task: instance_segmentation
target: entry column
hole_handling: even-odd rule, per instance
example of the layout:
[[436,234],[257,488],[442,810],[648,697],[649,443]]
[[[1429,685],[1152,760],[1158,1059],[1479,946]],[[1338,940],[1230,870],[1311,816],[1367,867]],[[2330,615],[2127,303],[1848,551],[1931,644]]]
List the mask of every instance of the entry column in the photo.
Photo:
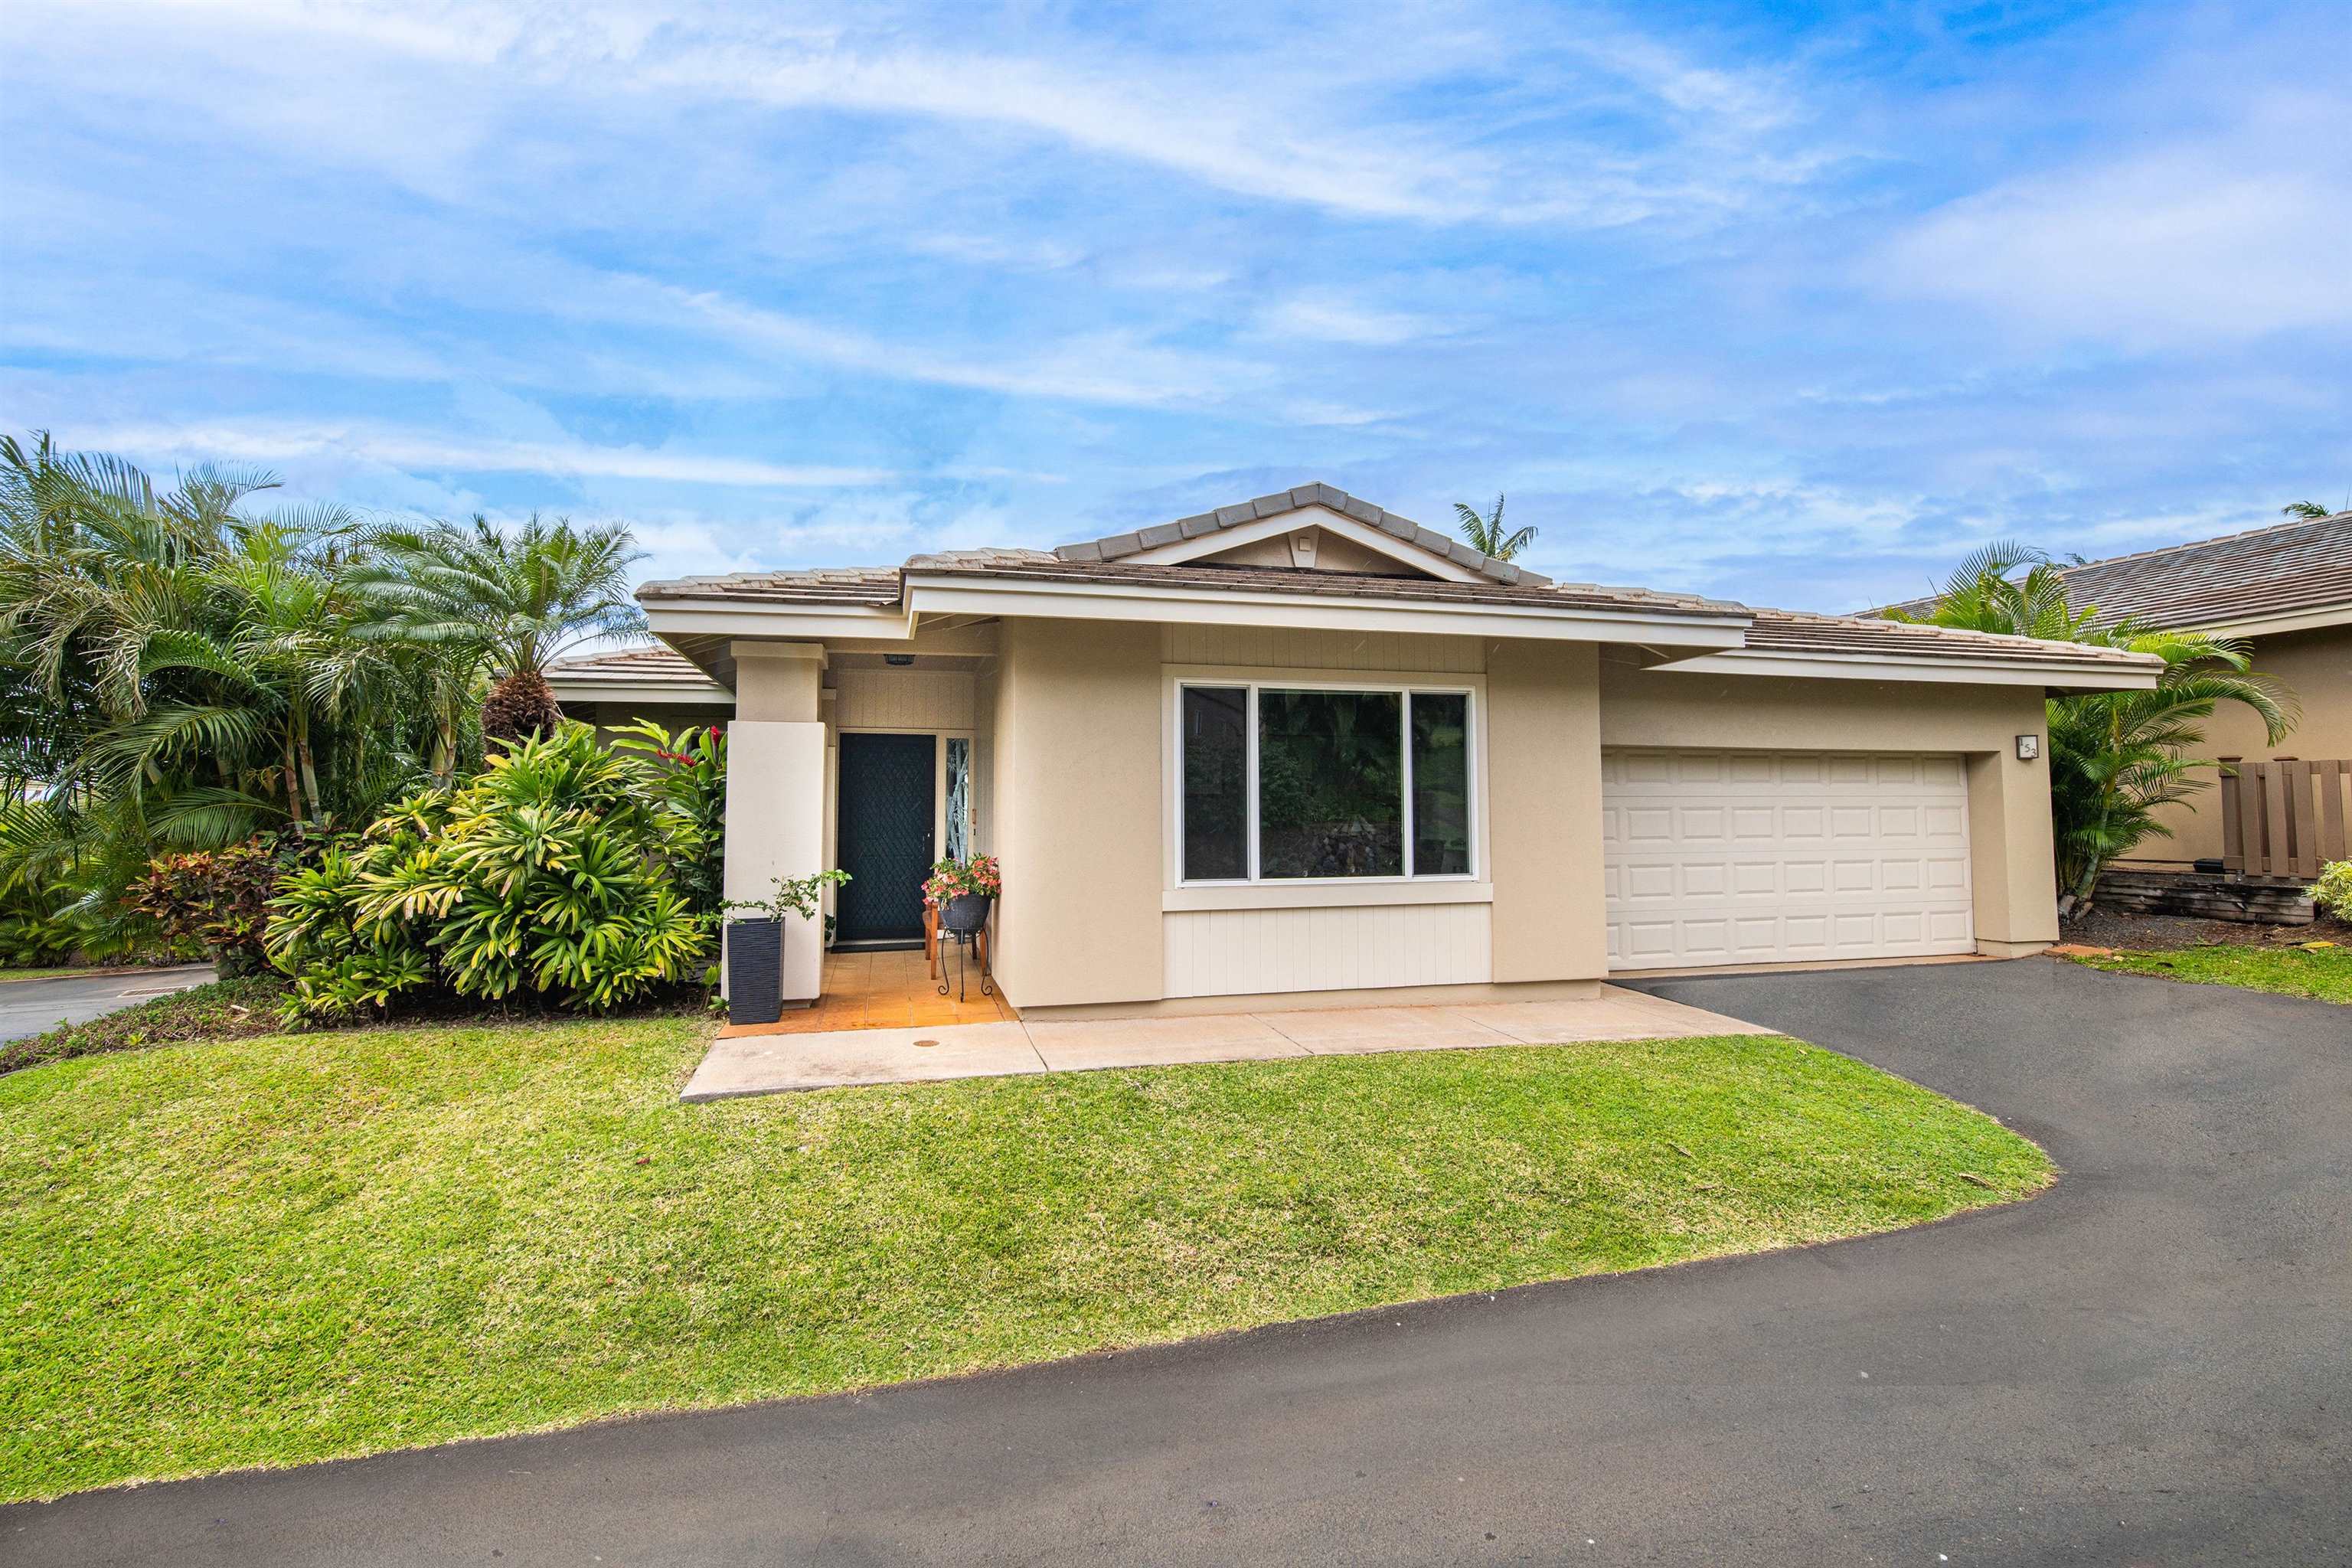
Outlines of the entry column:
[[[764,900],[773,896],[775,878],[799,879],[824,868],[825,731],[819,709],[824,649],[818,644],[738,640],[730,648],[737,668],[736,716],[730,727],[724,887],[729,900]],[[820,994],[823,954],[822,912],[810,920],[786,918],[781,991],[785,1006],[806,1005]]]

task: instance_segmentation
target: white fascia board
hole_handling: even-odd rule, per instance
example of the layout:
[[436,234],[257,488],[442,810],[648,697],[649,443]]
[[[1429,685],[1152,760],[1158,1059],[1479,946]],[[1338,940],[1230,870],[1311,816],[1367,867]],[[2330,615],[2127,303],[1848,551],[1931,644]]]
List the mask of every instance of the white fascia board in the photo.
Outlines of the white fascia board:
[[648,627],[658,637],[715,635],[734,637],[804,639],[828,637],[858,637],[896,641],[910,640],[915,631],[915,618],[906,607],[794,604],[769,601],[666,600],[645,605]]
[[2144,668],[2053,660],[2018,661],[1945,657],[1931,658],[1852,655],[1811,655],[1740,648],[1647,666],[1658,671],[1840,679],[2063,688],[2074,691],[2154,689],[2160,669],[2153,664]]
[[1320,505],[1311,505],[1118,558],[1121,564],[1175,564],[1196,561],[1268,538],[1312,528],[1344,537],[1387,558],[1446,581],[1469,584],[1492,581],[1454,562]]
[[736,695],[714,682],[675,686],[656,682],[635,682],[550,677],[550,686],[559,702],[631,702],[684,706],[712,705],[732,706]]
[[2305,611],[2221,624],[2175,628],[2199,631],[2210,636],[2242,639],[2341,626],[2352,626],[2352,605],[2340,605]]
[[987,581],[965,577],[930,577],[908,574],[908,602],[920,614],[964,613],[1059,618],[1318,628],[1591,642],[1633,641],[1694,648],[1728,649],[1740,647],[1749,618],[1744,615],[1683,616],[1568,607],[1354,598],[1087,582]]

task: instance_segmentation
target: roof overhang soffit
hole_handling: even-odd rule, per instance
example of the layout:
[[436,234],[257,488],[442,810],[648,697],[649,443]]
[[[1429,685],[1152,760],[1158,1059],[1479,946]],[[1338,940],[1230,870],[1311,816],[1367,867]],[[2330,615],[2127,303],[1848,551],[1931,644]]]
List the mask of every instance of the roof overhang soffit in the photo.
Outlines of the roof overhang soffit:
[[1740,647],[1749,618],[1746,615],[1682,616],[1646,613],[1638,606],[1602,610],[1582,606],[1357,597],[1092,582],[1053,582],[910,574],[907,577],[908,602],[919,615],[971,614],[1056,618],[1401,632],[1591,642],[1639,642],[1686,650],[1726,649]]

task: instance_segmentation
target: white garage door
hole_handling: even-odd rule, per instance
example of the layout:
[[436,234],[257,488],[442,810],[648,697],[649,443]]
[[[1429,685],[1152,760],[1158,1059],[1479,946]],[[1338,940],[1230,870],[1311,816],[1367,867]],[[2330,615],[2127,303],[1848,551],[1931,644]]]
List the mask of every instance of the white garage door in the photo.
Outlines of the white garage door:
[[1604,752],[1603,811],[1610,967],[1626,969],[1957,953],[1974,951],[1964,770],[1960,758],[1940,755],[1623,750]]

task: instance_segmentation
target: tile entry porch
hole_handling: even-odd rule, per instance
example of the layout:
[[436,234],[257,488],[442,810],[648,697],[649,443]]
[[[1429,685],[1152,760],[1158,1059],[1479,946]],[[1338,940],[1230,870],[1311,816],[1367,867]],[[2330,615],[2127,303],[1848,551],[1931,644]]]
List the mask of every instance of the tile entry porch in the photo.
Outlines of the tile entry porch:
[[982,994],[980,963],[970,962],[961,1001],[957,995],[958,954],[949,946],[940,958],[950,989],[943,996],[920,949],[837,951],[824,954],[821,992],[816,1001],[806,1008],[789,1008],[775,1024],[726,1026],[721,1038],[989,1023],[1013,1020],[1017,1015],[1000,996]]
[[[965,1019],[935,1022],[937,1008],[912,1025],[843,1024],[845,1017],[874,1018],[908,1002],[836,1011],[828,1024],[796,1025],[820,1012],[814,1006],[779,1025],[724,1030],[681,1093],[688,1103],[802,1089],[1102,1068],[1422,1049],[1577,1043],[1776,1031],[1637,992],[1604,985],[1596,996],[1578,1000],[1352,1008],[1078,1021],[1023,1021],[1008,1007],[982,1017],[976,990],[969,993]],[[912,959],[911,975],[919,982],[925,970],[921,953],[867,955]]]

